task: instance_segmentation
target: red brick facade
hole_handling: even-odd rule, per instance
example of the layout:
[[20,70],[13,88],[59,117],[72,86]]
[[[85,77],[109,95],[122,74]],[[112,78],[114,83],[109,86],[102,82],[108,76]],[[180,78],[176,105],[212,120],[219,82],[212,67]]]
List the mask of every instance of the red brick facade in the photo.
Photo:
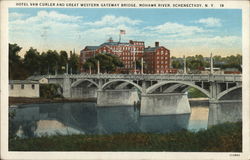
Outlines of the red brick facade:
[[130,40],[129,43],[118,42],[114,42],[110,39],[109,42],[104,43],[99,46],[87,46],[82,50],[81,51],[80,56],[80,60],[81,72],[87,72],[88,70],[87,68],[83,68],[82,66],[86,61],[89,58],[95,55],[95,54],[104,53],[108,53],[117,55],[123,63],[124,64],[124,68],[123,68],[118,71],[124,71],[128,73],[134,72],[135,64],[135,60],[140,61],[143,57],[144,65],[144,73],[152,74],[159,73],[176,73],[176,70],[172,69],[170,69],[170,51],[164,47],[163,46],[159,46],[159,42],[155,42],[155,46],[153,47],[147,47],[146,49],[143,41],[134,41]]

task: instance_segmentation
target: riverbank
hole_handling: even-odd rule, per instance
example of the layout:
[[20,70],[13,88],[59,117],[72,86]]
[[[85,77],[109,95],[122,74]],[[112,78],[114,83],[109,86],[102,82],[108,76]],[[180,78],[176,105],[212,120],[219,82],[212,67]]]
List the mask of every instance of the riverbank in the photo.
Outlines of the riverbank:
[[[9,106],[24,104],[44,103],[51,103],[68,102],[96,102],[96,98],[87,98],[75,99],[57,98],[50,99],[48,98],[35,98],[17,97],[9,97]],[[190,105],[208,105],[209,103],[209,102],[208,98],[191,98],[189,99]]]
[[209,99],[207,98],[188,98],[190,105],[191,106],[209,106]]
[[84,98],[78,99],[73,99],[57,98],[50,99],[48,98],[34,98],[18,97],[9,97],[9,106],[24,104],[45,103],[51,103],[68,102],[96,102],[96,99],[94,98],[88,98],[82,99]]
[[197,132],[192,132],[184,130],[179,132],[162,134],[140,133],[126,133],[122,134],[102,135],[76,135],[64,136],[60,135],[48,137],[33,138],[25,139],[11,139],[9,142],[9,150],[12,151],[169,151],[198,152],[242,152],[242,125],[241,121],[236,123],[227,123],[219,125],[214,126],[208,129]]

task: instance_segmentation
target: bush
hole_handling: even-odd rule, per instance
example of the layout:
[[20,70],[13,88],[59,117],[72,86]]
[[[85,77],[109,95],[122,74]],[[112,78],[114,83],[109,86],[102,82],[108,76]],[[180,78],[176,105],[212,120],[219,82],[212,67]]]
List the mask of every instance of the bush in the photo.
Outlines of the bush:
[[189,88],[188,93],[188,98],[199,98],[208,97],[206,95],[199,90],[195,88]]
[[40,97],[45,98],[62,98],[62,90],[60,86],[61,85],[55,84],[41,84],[40,87]]

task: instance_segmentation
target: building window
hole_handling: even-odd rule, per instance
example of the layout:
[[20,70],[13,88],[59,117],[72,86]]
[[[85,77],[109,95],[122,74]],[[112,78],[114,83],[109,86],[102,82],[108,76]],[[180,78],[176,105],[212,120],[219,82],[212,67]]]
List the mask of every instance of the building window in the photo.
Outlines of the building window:
[[11,90],[13,90],[14,89],[14,85],[11,85]]
[[35,85],[33,83],[32,85],[32,89],[35,89]]
[[21,89],[24,89],[24,84],[22,84],[21,87]]

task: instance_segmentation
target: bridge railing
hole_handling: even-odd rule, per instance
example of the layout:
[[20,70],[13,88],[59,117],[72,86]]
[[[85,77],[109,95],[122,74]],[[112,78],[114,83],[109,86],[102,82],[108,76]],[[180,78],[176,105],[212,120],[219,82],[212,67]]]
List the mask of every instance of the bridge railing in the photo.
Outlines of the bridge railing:
[[218,75],[214,74],[73,74],[71,75],[49,75],[45,77],[48,78],[65,78],[65,77],[77,79],[84,79],[82,78],[89,79],[117,79],[136,80],[146,80],[151,81],[172,80],[177,81],[175,80],[182,81],[204,81],[211,82],[215,81],[220,82],[226,82],[224,81],[231,82],[241,82],[242,78],[241,74],[222,74]]

